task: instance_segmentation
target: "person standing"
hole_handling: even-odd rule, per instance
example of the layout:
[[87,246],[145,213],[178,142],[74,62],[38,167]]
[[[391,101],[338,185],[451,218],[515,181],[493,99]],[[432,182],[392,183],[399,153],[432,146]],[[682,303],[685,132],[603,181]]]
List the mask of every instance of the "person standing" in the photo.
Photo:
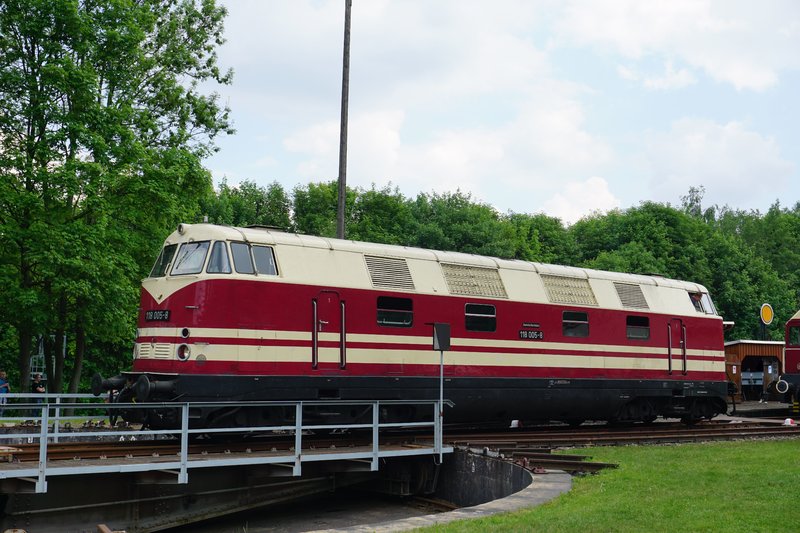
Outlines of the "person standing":
[[11,388],[5,371],[0,370],[0,413],[7,402],[7,398],[6,394],[10,393]]
[[[35,374],[34,379],[31,384],[31,393],[36,394],[42,394],[46,392],[45,386],[41,381],[41,374]],[[43,398],[35,398],[36,403],[43,403]]]

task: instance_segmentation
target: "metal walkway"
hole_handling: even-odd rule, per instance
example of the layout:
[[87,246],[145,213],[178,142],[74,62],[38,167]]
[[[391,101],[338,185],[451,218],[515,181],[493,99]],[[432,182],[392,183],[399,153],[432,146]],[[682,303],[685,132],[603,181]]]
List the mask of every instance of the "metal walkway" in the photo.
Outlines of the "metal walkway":
[[[303,463],[326,461],[357,461],[367,470],[378,471],[381,458],[410,456],[435,455],[441,463],[443,453],[451,453],[454,449],[443,445],[440,401],[348,401],[248,402],[197,402],[158,404],[102,404],[92,395],[51,395],[39,395],[50,403],[19,403],[5,406],[5,411],[33,412],[36,416],[22,417],[28,426],[15,426],[12,433],[0,434],[0,446],[10,447],[3,454],[12,457],[14,443],[38,443],[39,462],[0,462],[0,480],[11,479],[25,480],[35,484],[35,493],[47,493],[47,479],[56,476],[73,476],[93,474],[145,472],[155,471],[174,475],[177,483],[187,485],[191,469],[255,465],[278,465],[293,476],[301,476]],[[105,440],[127,440],[131,438],[176,439],[180,445],[179,452],[172,456],[152,456],[97,459],[48,459],[48,445],[78,435],[82,441]],[[294,423],[290,425],[201,429],[189,429],[190,409],[233,406],[294,408]],[[114,409],[150,409],[156,407],[166,407],[180,410],[181,429],[163,430],[113,430],[69,432],[66,424],[106,417]],[[221,434],[283,434],[295,440],[290,450],[189,454],[189,442],[198,435]],[[321,406],[356,407],[371,410],[371,423],[304,424],[305,409]],[[303,444],[304,435],[331,430],[371,431],[371,443],[366,446],[318,449]],[[432,445],[380,445],[380,439],[387,430],[398,428],[430,428]],[[421,406],[431,414],[430,418],[420,422],[381,422],[381,409],[392,406]],[[95,403],[67,403],[63,400],[89,399]],[[65,410],[80,412],[79,416],[63,416]],[[2,422],[19,421],[21,417],[3,417]],[[31,398],[33,395],[7,395],[10,397]],[[25,431],[30,426],[34,431]]]

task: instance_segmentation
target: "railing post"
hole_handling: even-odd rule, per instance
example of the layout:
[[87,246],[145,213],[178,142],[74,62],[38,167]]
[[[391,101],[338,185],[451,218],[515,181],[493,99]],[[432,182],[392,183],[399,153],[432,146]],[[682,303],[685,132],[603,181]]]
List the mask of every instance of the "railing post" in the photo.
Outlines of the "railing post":
[[434,404],[434,453],[439,453],[439,464],[441,464],[443,460],[443,450],[442,419],[441,415],[443,408],[443,403],[439,402]]
[[189,436],[188,432],[189,424],[189,403],[184,403],[181,407],[181,444],[180,457],[181,465],[177,483],[188,484],[188,440]]
[[302,440],[303,414],[303,402],[301,401],[296,403],[295,426],[295,463],[293,469],[293,476],[301,476],[302,471],[301,462]]
[[53,433],[54,443],[59,443],[59,431],[60,409],[61,397],[57,396],[55,399],[56,408],[55,406],[54,430]]
[[379,468],[379,456],[380,446],[379,442],[380,412],[380,402],[376,400],[373,404],[372,415],[372,454],[371,471],[377,471]]
[[39,446],[39,453],[38,476],[35,488],[35,493],[47,493],[46,469],[47,455],[48,431],[49,427],[48,414],[48,409],[47,404],[42,404],[41,411]]

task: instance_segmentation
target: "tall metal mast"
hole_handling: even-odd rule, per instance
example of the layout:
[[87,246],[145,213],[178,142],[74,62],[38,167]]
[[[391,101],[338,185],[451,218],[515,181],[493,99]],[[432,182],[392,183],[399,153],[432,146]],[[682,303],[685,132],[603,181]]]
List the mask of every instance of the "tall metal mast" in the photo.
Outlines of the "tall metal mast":
[[337,238],[343,239],[345,235],[345,216],[346,182],[347,148],[348,120],[349,78],[350,34],[350,28],[352,0],[345,0],[345,17],[343,59],[342,89],[341,106],[340,136],[339,159],[338,192],[337,225]]

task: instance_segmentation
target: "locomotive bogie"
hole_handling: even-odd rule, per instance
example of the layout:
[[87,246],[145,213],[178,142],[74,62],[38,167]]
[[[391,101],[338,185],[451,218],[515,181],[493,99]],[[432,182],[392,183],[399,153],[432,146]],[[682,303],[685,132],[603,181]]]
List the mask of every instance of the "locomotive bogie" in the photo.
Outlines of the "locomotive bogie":
[[[445,413],[447,422],[524,419],[651,421],[657,416],[708,418],[725,411],[726,386],[722,323],[705,288],[691,282],[452,253],[294,235],[263,229],[229,228],[207,225],[184,225],[169,237],[149,278],[144,280],[132,378],[148,378],[147,401],[354,399],[438,399],[439,354],[431,349],[431,323],[451,324],[452,347],[443,354],[444,395],[456,404]],[[225,415],[244,424],[280,417],[249,412]],[[212,423],[217,413],[203,411],[196,418],[198,424]]]

